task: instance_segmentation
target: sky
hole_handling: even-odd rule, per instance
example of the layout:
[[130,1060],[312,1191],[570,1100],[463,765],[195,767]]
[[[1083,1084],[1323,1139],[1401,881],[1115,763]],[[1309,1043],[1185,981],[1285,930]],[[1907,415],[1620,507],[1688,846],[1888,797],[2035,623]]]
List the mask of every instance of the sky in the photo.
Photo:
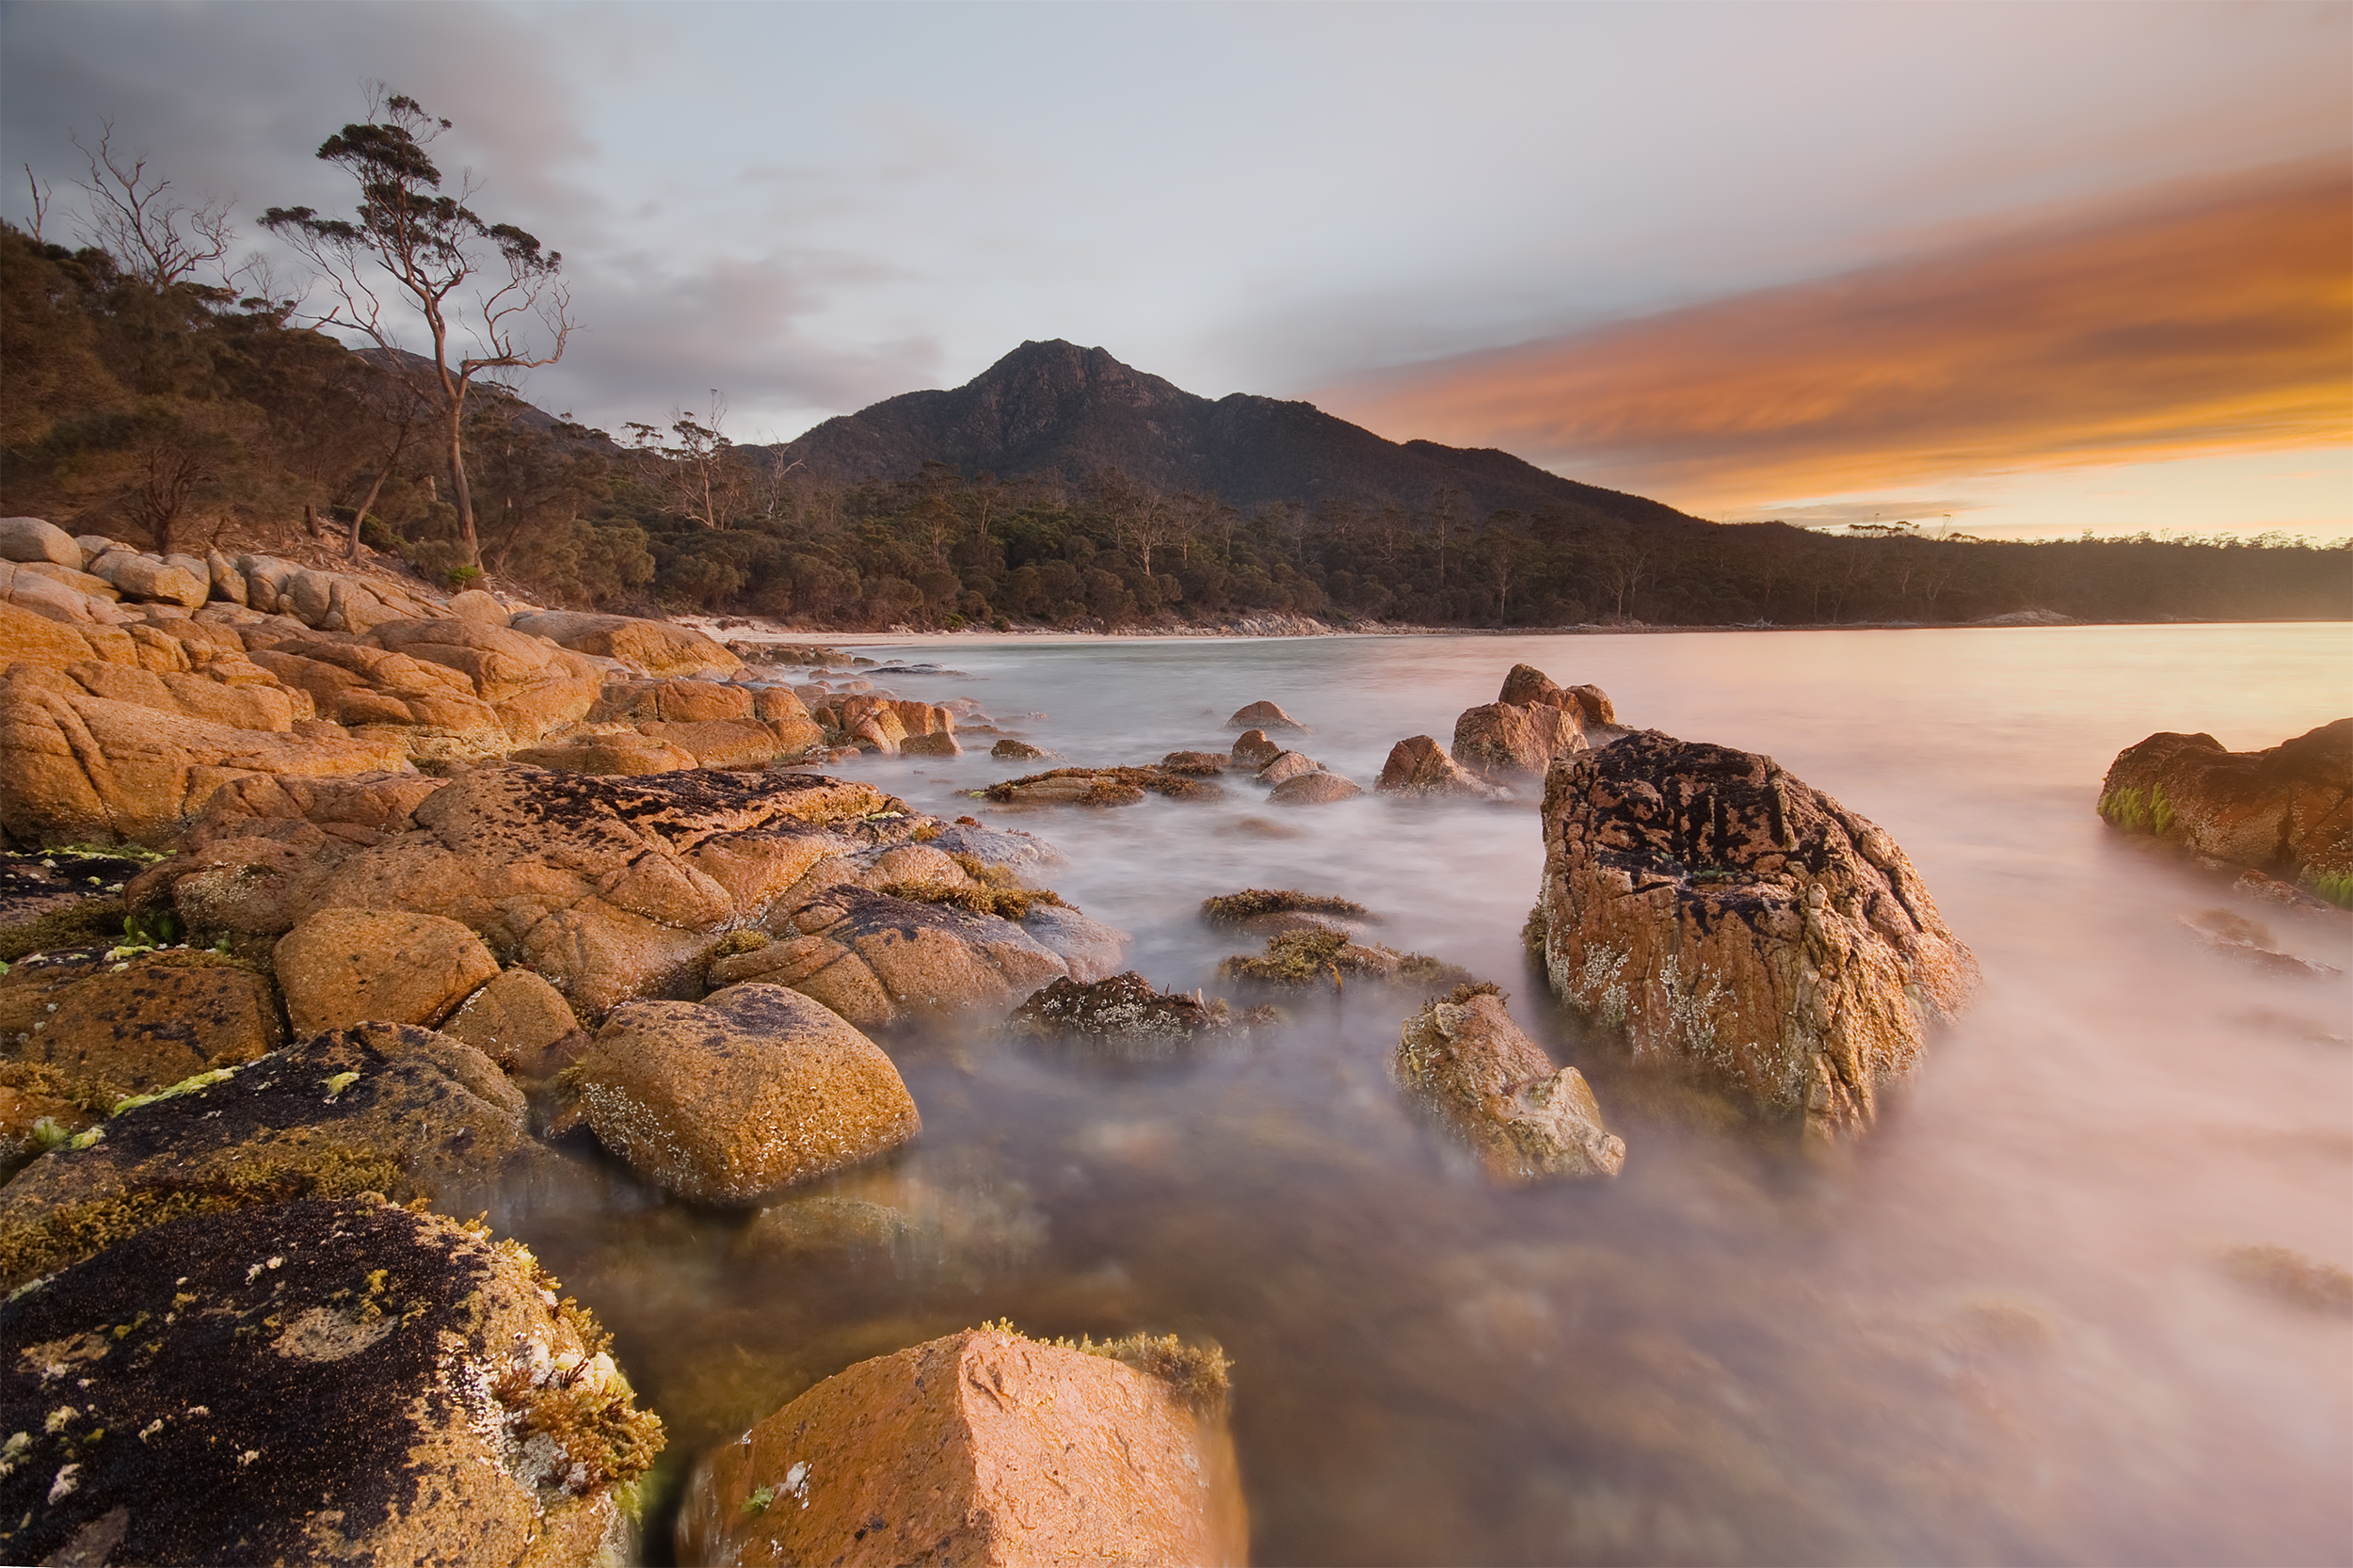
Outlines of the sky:
[[[1026,339],[1070,338],[1200,393],[1304,397],[1388,437],[1503,448],[1549,469],[1727,520],[1899,521],[1985,536],[2353,531],[2353,8],[2345,4],[866,5],[83,4],[0,3],[0,151],[54,192],[45,232],[70,241],[80,152],[104,128],[184,193],[233,197],[250,245],[264,206],[350,207],[344,177],[311,154],[383,82],[456,122],[435,155],[483,182],[477,207],[561,250],[581,331],[521,389],[535,403],[609,428],[725,402],[729,436],[775,440],[899,392],[961,384]],[[31,195],[22,168],[0,214],[27,225]]]

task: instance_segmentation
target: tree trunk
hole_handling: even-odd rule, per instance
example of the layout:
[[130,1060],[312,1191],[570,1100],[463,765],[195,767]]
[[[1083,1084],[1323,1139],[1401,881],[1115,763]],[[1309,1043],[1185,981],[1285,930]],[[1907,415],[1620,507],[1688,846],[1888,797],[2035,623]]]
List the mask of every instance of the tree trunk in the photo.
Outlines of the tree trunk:
[[347,558],[355,564],[360,561],[361,552],[361,536],[364,520],[380,494],[390,472],[390,463],[376,475],[365,497],[355,511],[350,526],[347,548]]
[[447,441],[453,486],[452,501],[457,515],[465,565],[480,569],[481,554],[470,483],[465,465],[462,437],[463,401],[452,400],[447,410]]

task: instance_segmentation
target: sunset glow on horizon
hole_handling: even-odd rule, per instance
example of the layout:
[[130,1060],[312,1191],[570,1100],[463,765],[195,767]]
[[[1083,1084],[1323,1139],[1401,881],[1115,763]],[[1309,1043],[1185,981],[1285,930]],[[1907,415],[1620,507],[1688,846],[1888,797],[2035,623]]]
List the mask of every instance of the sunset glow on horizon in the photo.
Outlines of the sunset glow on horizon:
[[[2143,475],[2176,462],[2272,453],[2308,456],[2326,513],[2266,522],[2323,534],[2353,529],[2353,501],[2341,457],[2353,420],[2353,178],[2336,160],[2269,170],[2225,185],[2161,192],[2121,213],[1977,239],[1832,279],[1756,291],[1508,348],[1457,356],[1327,390],[1318,402],[1386,436],[1502,448],[1581,480],[1648,495],[1721,520],[1859,519],[1864,497],[1887,497],[1875,511],[1936,510],[1935,488],[1979,478],[1984,495],[2016,494],[2021,477],[2104,469]],[[2001,501],[1945,498],[1942,508],[2006,510]],[[2146,526],[2181,528],[2170,515]]]

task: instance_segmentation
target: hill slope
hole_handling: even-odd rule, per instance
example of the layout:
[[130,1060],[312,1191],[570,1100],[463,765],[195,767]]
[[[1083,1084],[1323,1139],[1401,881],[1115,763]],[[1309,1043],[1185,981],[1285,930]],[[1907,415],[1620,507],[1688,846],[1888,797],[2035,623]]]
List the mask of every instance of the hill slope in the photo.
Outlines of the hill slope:
[[1419,510],[1442,486],[1461,489],[1475,519],[1505,506],[1534,512],[1589,510],[1641,523],[1690,523],[1696,520],[1659,503],[1564,479],[1498,450],[1452,448],[1423,440],[1395,443],[1304,403],[1238,393],[1211,401],[1124,364],[1103,350],[1055,341],[1024,343],[962,388],[905,393],[824,423],[776,450],[818,477],[847,481],[910,476],[928,459],[942,459],[968,475],[985,471],[1008,476],[1052,468],[1075,477],[1106,467],[1157,488],[1215,494],[1244,510],[1268,501],[1312,502],[1346,498],[1375,505],[1393,501]]

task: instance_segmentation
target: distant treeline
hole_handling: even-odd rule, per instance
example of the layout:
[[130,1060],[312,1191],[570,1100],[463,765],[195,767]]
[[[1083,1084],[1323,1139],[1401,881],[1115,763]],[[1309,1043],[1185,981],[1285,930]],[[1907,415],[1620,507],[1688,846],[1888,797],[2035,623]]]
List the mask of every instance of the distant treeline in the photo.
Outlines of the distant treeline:
[[[728,443],[714,414],[632,427],[620,442],[492,392],[474,403],[467,442],[485,568],[537,599],[577,606],[772,616],[823,629],[1222,622],[1258,611],[1456,627],[1530,627],[1603,622],[1705,625],[1959,622],[2033,608],[2092,620],[2345,618],[2353,614],[2353,549],[2265,539],[2009,541],[1828,536],[1785,526],[1636,523],[1586,511],[1471,514],[1449,491],[1383,506],[1265,504],[1245,515],[1212,497],[1156,492],[1115,472],[996,478],[934,465],[914,478],[844,485],[781,471],[773,452]],[[286,303],[148,274],[95,248],[70,251],[0,226],[0,507],[170,550],[267,536],[309,516],[319,533],[399,553],[429,573],[466,575],[444,466],[400,379],[319,333],[288,326]]]

